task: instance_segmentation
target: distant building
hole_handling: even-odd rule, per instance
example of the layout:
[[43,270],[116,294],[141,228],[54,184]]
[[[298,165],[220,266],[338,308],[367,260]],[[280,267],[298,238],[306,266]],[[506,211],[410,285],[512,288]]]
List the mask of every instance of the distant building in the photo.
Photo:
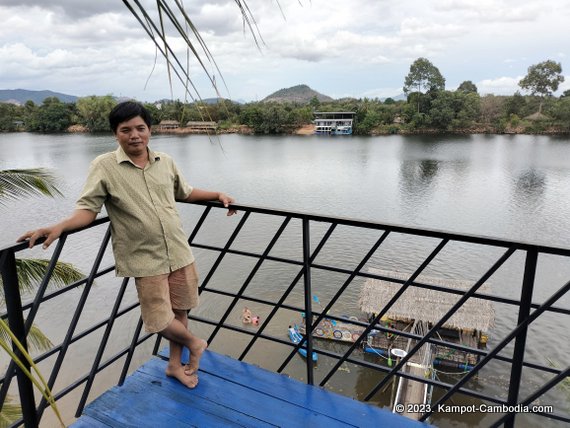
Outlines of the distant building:
[[351,135],[353,130],[353,123],[356,112],[314,112],[315,117],[314,121],[316,134],[343,135]]
[[169,130],[178,129],[180,125],[178,121],[174,120],[164,120],[159,123],[158,128],[160,130]]
[[218,125],[216,122],[212,121],[190,121],[186,123],[186,128],[188,128],[192,130],[192,131],[201,132],[216,131]]

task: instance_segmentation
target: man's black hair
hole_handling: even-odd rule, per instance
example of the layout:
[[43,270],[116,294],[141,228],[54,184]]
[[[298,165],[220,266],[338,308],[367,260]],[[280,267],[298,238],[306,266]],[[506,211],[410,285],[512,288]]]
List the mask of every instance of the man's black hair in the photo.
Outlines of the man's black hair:
[[128,121],[133,118],[140,116],[149,128],[151,127],[152,119],[150,113],[146,110],[142,104],[134,101],[126,101],[116,105],[109,114],[109,121],[110,127],[113,133],[115,134],[120,123]]

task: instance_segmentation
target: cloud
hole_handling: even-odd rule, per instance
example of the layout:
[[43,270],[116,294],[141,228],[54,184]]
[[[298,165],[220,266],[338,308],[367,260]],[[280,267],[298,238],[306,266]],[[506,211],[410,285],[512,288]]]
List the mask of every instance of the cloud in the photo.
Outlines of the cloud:
[[525,76],[519,76],[515,77],[501,77],[493,79],[485,79],[475,84],[478,88],[479,93],[483,95],[487,94],[506,95],[512,95],[517,91],[521,90],[517,83]]
[[[358,96],[397,96],[411,63],[419,57],[425,57],[438,67],[448,82],[477,81],[481,91],[512,93],[517,90],[519,75],[526,73],[528,66],[549,58],[564,61],[570,54],[565,35],[570,17],[570,4],[525,0],[447,0],[392,2],[385,0],[303,0],[278,3],[265,0],[247,0],[264,42],[258,50],[234,0],[183,0],[187,12],[199,30],[227,82],[233,98],[249,99],[261,98],[280,88],[308,82],[322,93]],[[49,89],[76,95],[115,93],[151,100],[171,96],[164,59],[159,57],[155,66],[155,48],[140,25],[120,0],[81,2],[65,0],[2,0],[0,10],[3,21],[0,27],[0,52],[7,60],[0,69],[0,77],[4,86]],[[199,64],[192,60],[190,71],[201,93],[211,93],[211,85],[204,77]],[[186,44],[169,29],[169,42],[185,64]],[[142,0],[156,18],[156,0]],[[219,72],[206,60],[206,67],[219,78]],[[184,97],[178,84],[174,96]]]

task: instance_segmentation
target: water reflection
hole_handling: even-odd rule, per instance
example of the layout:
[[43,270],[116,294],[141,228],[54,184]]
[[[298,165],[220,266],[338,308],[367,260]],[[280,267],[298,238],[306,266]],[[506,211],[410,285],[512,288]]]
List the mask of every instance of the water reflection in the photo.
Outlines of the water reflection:
[[533,169],[526,169],[514,178],[513,195],[513,203],[520,208],[531,212],[535,212],[541,207],[545,194],[547,186],[547,179],[544,172]]

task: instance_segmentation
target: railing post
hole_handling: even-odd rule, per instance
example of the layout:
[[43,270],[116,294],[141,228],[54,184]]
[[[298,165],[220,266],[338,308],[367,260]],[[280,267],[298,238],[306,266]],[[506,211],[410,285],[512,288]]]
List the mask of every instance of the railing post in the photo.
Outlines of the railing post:
[[[0,267],[2,278],[9,326],[11,330],[27,352],[27,344],[21,299],[17,274],[16,260],[14,250],[5,250],[0,257]],[[36,410],[33,386],[32,382],[19,367],[16,367],[16,373],[24,424],[27,427],[38,427],[38,416]],[[30,371],[30,365],[15,344],[11,344],[16,355],[22,362],[25,367]]]
[[[530,313],[537,263],[538,253],[536,249],[529,249],[526,254],[525,267],[517,325],[521,324],[529,317]],[[508,406],[515,406],[518,400],[525,349],[528,327],[524,326],[516,336],[513,354],[513,360],[509,385]],[[505,427],[510,428],[514,428],[514,423],[515,417],[513,414],[505,423]]]
[[307,348],[306,346],[307,354],[306,360],[307,374],[307,384],[314,385],[313,366],[312,353],[313,355],[313,344],[311,330],[310,325],[311,327],[313,321],[312,310],[311,270],[310,251],[310,235],[309,222],[308,218],[303,217],[302,221],[303,255],[303,267],[304,287],[305,309],[305,328]]

